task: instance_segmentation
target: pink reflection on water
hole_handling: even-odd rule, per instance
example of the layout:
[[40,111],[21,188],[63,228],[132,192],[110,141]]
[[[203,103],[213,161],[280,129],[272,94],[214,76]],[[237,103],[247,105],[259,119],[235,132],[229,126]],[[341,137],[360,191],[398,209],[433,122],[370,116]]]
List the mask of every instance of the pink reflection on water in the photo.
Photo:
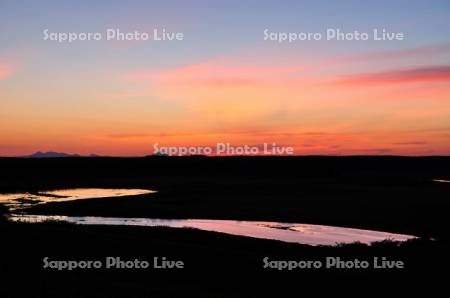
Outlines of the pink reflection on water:
[[435,182],[446,183],[450,183],[450,180],[436,179],[432,180]]
[[[76,189],[70,189],[49,191],[43,192],[44,197],[46,194],[56,196],[67,197],[62,200],[72,200],[96,198],[109,197],[129,196],[145,194],[157,192],[152,190],[138,189],[115,189],[93,188],[78,188]],[[59,198],[58,201],[62,201]]]
[[[41,222],[52,220],[64,221],[77,224],[144,226],[151,227],[162,226],[176,228],[193,228],[208,231],[250,237],[313,245],[334,245],[338,243],[350,243],[354,242],[369,243],[388,239],[396,241],[403,241],[414,238],[414,236],[367,230],[319,225],[272,222],[198,219],[168,219],[134,218],[85,217],[26,215],[14,215],[9,218],[14,221]],[[146,194],[156,192],[151,190],[137,189],[118,189],[80,188],[76,189],[57,190],[31,194],[27,193],[17,194],[0,194],[0,202],[5,203],[12,209],[16,209],[34,204],[41,204],[49,202],[56,202],[95,198],[116,197]]]
[[115,197],[140,195],[145,194],[154,193],[157,191],[142,189],[115,189],[93,188],[75,188],[73,189],[64,189],[33,193],[18,193],[0,194],[0,203],[3,203],[13,209],[17,209],[23,207],[28,207],[32,205],[53,202],[61,202],[84,199]]
[[77,224],[100,225],[118,225],[155,227],[160,226],[176,228],[193,228],[202,230],[263,239],[279,240],[280,241],[313,245],[334,245],[340,243],[348,243],[359,242],[368,244],[373,242],[386,240],[401,241],[405,241],[416,237],[414,236],[367,230],[329,226],[304,224],[252,221],[219,220],[199,219],[161,219],[139,218],[120,218],[98,217],[77,217],[55,216],[38,216],[29,215],[25,216],[17,216],[11,219],[18,221],[37,222],[42,222],[48,220],[60,220]]

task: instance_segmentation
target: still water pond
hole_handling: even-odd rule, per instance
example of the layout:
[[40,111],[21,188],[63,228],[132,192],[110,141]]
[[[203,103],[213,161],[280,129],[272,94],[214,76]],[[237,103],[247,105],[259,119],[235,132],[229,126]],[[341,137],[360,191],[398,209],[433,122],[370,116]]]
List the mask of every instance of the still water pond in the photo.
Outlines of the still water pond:
[[0,204],[4,204],[10,208],[10,210],[14,210],[28,207],[32,205],[42,204],[52,202],[62,202],[67,201],[100,198],[130,196],[154,193],[157,191],[141,189],[116,189],[94,188],[75,188],[73,189],[67,189],[30,193],[20,193],[0,194]]
[[[25,215],[13,214],[10,219],[16,221],[22,221],[36,223],[51,220],[58,220],[77,224],[98,225],[116,225],[153,227],[160,226],[175,228],[191,228],[214,232],[218,232],[235,235],[313,245],[334,245],[338,243],[350,243],[354,242],[369,243],[388,239],[396,241],[405,241],[416,237],[410,235],[398,234],[376,231],[330,226],[295,223],[268,222],[262,221],[245,221],[201,219],[165,219],[143,218],[97,217],[85,216],[81,217],[67,216]],[[21,206],[29,206],[29,204],[44,204],[50,202],[56,202],[94,198],[137,195],[155,192],[150,190],[134,189],[71,189],[32,194],[0,194],[0,201],[12,207],[12,211],[19,210]]]

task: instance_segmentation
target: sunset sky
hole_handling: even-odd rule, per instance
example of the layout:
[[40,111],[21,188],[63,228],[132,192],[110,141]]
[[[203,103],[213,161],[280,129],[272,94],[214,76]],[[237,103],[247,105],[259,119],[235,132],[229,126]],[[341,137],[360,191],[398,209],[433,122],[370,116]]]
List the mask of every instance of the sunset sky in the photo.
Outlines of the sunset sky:
[[[258,146],[265,142],[295,147],[295,154],[369,155],[450,155],[450,1],[242,1],[10,1],[0,0],[0,156],[26,155],[38,151],[57,151],[70,153],[130,156],[151,154],[155,143],[167,146],[213,146],[218,142],[226,142],[236,145]],[[75,41],[70,43],[44,40],[44,30],[51,32],[104,32],[109,28],[153,33],[153,29],[184,33],[184,40],[172,41]],[[264,29],[274,32],[324,32],[329,28],[339,28],[345,32],[371,32],[375,28],[404,33],[405,40],[383,41],[337,41],[333,40],[282,42],[264,40]]]

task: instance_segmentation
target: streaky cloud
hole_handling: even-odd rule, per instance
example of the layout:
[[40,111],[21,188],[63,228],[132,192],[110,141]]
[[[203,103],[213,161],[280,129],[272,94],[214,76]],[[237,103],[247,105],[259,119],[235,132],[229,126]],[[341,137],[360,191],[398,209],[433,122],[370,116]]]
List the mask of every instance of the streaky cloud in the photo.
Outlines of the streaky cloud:
[[336,82],[341,84],[360,85],[370,85],[374,84],[378,85],[389,84],[397,84],[423,82],[443,82],[447,81],[450,82],[450,66],[446,65],[434,66],[414,68],[408,69],[394,70],[372,73],[366,73],[354,75],[351,75],[337,79]]

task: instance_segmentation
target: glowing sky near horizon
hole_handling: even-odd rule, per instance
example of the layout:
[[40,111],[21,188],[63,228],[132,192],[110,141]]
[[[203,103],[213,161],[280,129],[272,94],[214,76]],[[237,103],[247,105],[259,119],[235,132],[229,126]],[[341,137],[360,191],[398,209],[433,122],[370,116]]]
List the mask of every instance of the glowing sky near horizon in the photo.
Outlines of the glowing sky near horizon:
[[[71,153],[133,156],[151,154],[154,142],[166,146],[214,146],[216,142],[255,146],[266,142],[295,147],[295,154],[450,155],[450,2],[445,0],[419,1],[208,1],[24,1],[0,0],[0,156],[26,155],[36,151],[58,151]],[[375,28],[405,33],[404,41],[302,41],[283,43],[263,40],[265,28],[275,32],[323,32],[328,28],[339,28],[343,31],[371,32]],[[43,30],[54,32],[104,32],[108,28],[118,28],[122,31],[150,32],[155,28],[184,33],[184,41],[91,41],[64,43],[43,40]]]

